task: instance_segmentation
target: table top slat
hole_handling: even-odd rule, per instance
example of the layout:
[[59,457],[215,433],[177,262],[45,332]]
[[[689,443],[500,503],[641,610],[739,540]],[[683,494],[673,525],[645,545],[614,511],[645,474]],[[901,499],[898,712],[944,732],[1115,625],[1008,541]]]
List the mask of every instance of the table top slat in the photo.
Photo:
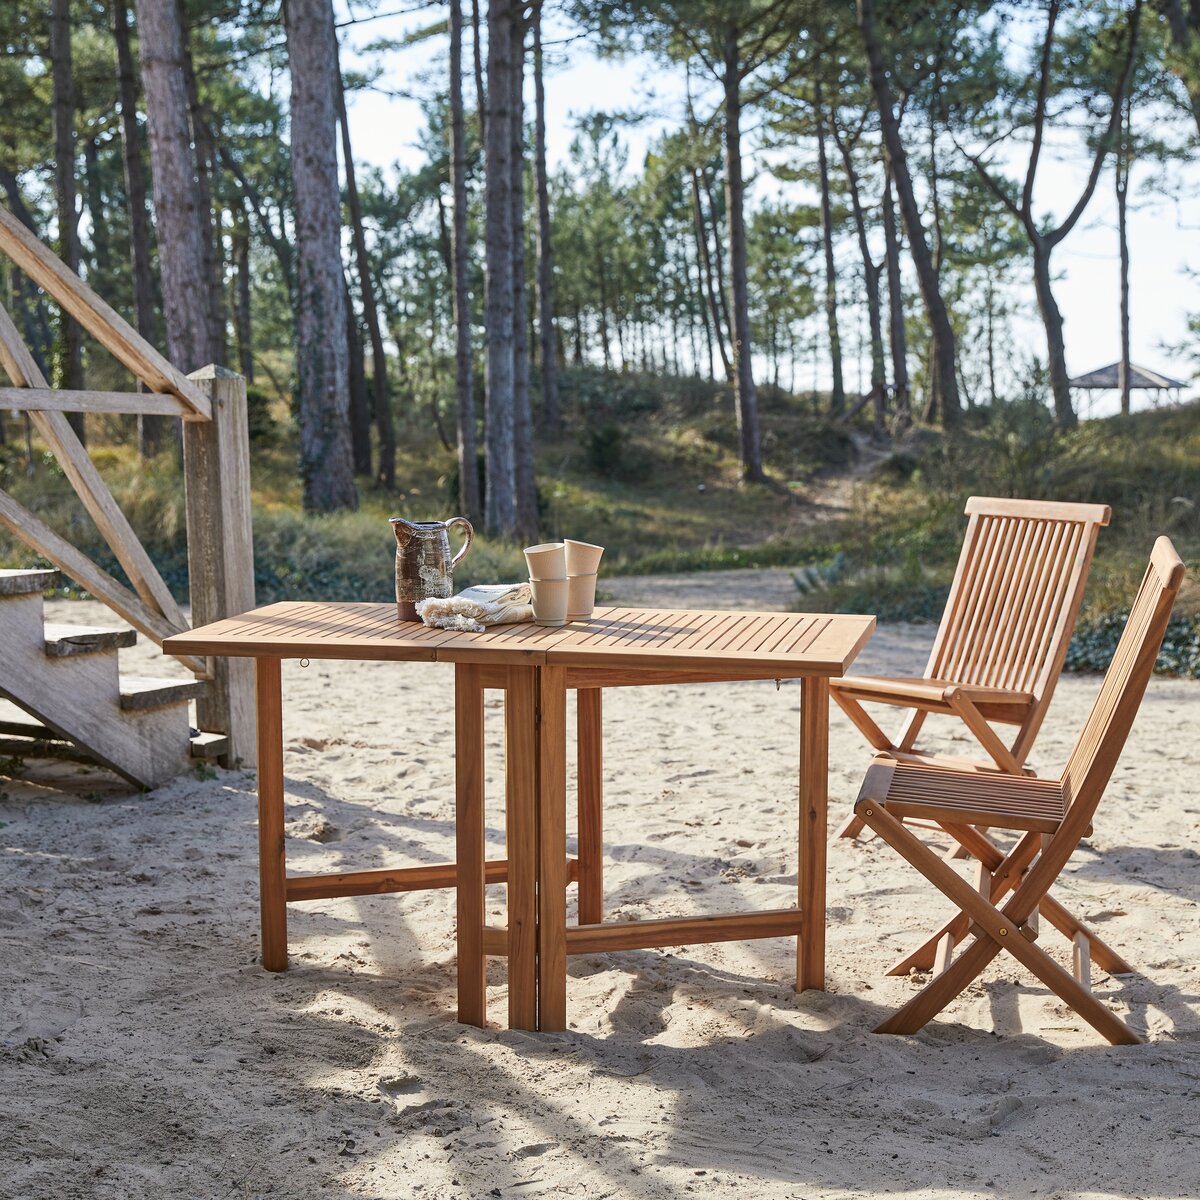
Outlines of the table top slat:
[[281,602],[172,636],[163,645],[167,653],[227,656],[466,662],[498,665],[558,665],[602,669],[728,673],[779,673],[779,677],[843,673],[875,630],[870,616],[717,610],[597,608],[591,619],[557,627],[540,627],[531,623],[492,627],[480,633],[428,628],[418,623],[400,623],[393,604],[346,602]]

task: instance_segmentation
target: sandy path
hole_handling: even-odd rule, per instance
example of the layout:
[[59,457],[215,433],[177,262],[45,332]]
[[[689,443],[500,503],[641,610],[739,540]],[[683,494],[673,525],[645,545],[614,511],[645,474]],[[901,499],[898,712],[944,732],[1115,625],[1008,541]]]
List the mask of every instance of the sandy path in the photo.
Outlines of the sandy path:
[[[911,993],[914,982],[881,975],[889,960],[935,924],[943,907],[885,847],[838,842],[829,850],[829,992],[794,994],[792,946],[785,940],[574,958],[571,965],[568,1034],[548,1036],[462,1028],[453,1021],[453,924],[450,892],[312,903],[290,910],[293,970],[271,977],[257,966],[254,779],[239,771],[180,781],[138,797],[103,772],[41,763],[0,787],[0,1196],[17,1200],[245,1197],[724,1197],[1194,1197],[1200,1195],[1200,993],[1197,865],[1200,684],[1157,679],[1095,830],[1059,892],[1145,972],[1119,981],[1099,975],[1096,991],[1151,1038],[1149,1046],[1111,1049],[1018,968],[1002,961],[916,1039],[876,1037],[870,1027]],[[765,684],[621,691],[606,705],[607,890],[609,913],[632,918],[790,904],[794,898],[796,689]],[[447,673],[441,666],[285,664],[289,856],[294,871],[367,868],[453,856],[452,732]],[[1094,678],[1068,677],[1061,686],[1037,754],[1051,768],[1061,763],[1095,690]],[[839,815],[856,790],[865,754],[852,728],[835,716],[832,732],[832,808]],[[879,632],[860,664],[875,671],[919,668],[930,630],[890,629]],[[498,850],[502,828],[498,701],[489,705],[491,834]],[[504,970],[494,964],[491,1015],[505,1017]],[[58,606],[55,619],[88,619],[80,607]],[[1061,939],[1044,939],[1065,962]]]

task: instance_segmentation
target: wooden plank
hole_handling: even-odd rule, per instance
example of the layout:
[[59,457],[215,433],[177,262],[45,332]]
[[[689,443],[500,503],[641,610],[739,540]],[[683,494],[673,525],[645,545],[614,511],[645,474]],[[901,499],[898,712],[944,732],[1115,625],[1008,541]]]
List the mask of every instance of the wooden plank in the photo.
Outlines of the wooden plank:
[[284,794],[281,667],[280,659],[262,657],[256,660],[257,738],[258,742],[257,759],[261,934],[261,955],[264,968],[275,972],[286,971],[288,964],[287,951],[286,874],[284,821]]
[[398,661],[435,661],[437,645],[454,635],[450,632],[398,621],[394,604],[282,602],[174,635],[164,650],[194,654],[245,656],[271,655],[276,657]]
[[[390,868],[361,871],[289,876],[285,882],[288,903],[346,896],[378,895],[460,887],[458,866],[454,863],[436,863],[410,867]],[[487,863],[486,877],[488,883],[503,883],[507,877],[507,860],[493,860]]]
[[76,320],[153,392],[167,392],[176,396],[188,406],[196,417],[207,420],[211,414],[207,399],[195,386],[13,216],[0,207],[0,247],[30,278],[51,295],[68,314]]
[[973,496],[968,498],[964,510],[967,515],[977,515],[1004,516],[1022,518],[1044,519],[1051,515],[1056,519],[1092,523],[1102,527],[1110,523],[1111,509],[1109,505]]
[[119,692],[120,707],[126,711],[143,711],[186,702],[203,696],[208,684],[205,680],[184,680],[123,675],[120,679]]
[[509,875],[507,894],[509,945],[509,1027],[517,1029],[537,1029],[537,815],[537,685],[536,668],[514,665],[510,669],[505,711],[506,835]]
[[711,914],[693,917],[656,919],[630,922],[616,922],[568,927],[566,931],[567,954],[574,954],[662,947],[800,935],[803,923],[802,913],[795,909],[780,909],[753,913]]
[[[463,663],[455,667],[456,866],[453,879],[457,886],[456,911],[458,1021],[481,1027],[486,1024],[486,966],[482,939],[486,918],[484,743],[484,698],[478,666]],[[505,880],[509,875],[505,861]]]
[[[240,375],[211,365],[189,377],[209,397],[212,421],[184,423],[183,450],[190,596],[192,624],[202,625],[251,610],[255,604],[255,582],[251,509],[250,464],[245,381]],[[202,730],[225,733],[230,741],[224,765],[254,767],[254,724],[253,669],[247,661],[218,656],[210,661],[211,686],[207,697],[197,705],[197,723]]]
[[482,952],[484,956],[508,957],[509,938],[507,929],[485,926],[482,931],[481,940]]
[[54,657],[70,657],[123,648],[129,648],[136,644],[137,635],[133,629],[81,626],[59,623],[45,623],[44,628],[44,653]]
[[49,411],[116,414],[152,414],[171,417],[179,417],[191,413],[191,409],[173,395],[145,392],[85,390],[63,390],[37,386],[33,387],[0,387],[0,411]]
[[566,1028],[566,817],[565,808],[566,774],[566,695],[565,672],[561,667],[548,666],[537,669],[538,920],[538,1029],[555,1032]]
[[603,697],[601,689],[586,689],[579,692],[577,698],[577,797],[578,819],[578,920],[581,925],[598,924],[603,920]]
[[55,586],[58,581],[58,572],[50,569],[0,569],[0,597],[39,594]]
[[[840,674],[874,630],[873,617],[840,615],[830,618],[832,632],[818,638],[819,652],[770,651],[767,655],[733,649],[679,648],[712,613],[675,611],[662,616],[652,609],[652,628],[634,621],[611,621],[606,613],[627,610],[598,610],[600,617],[585,628],[542,628],[530,625],[497,626],[480,633],[431,629],[395,620],[393,605],[305,604],[272,605],[239,618],[205,625],[171,640],[170,650],[188,653],[424,661],[476,662],[483,666],[553,665],[601,670],[665,672],[683,681],[719,678],[794,678],[811,674]],[[798,631],[812,621],[811,615],[741,613],[752,633],[763,625],[780,630],[794,620]],[[646,675],[637,682],[663,682],[668,676]],[[722,627],[722,631],[737,635],[737,628]]]
[[799,843],[798,898],[803,924],[797,942],[796,990],[823,989],[825,981],[825,909],[828,779],[828,731],[829,681],[822,676],[801,680],[799,804]]
[[799,678],[796,673],[781,673],[776,667],[757,668],[752,665],[742,665],[732,662],[721,667],[704,670],[676,669],[642,669],[631,667],[600,667],[570,666],[566,668],[568,689],[639,687],[749,681],[781,680]]

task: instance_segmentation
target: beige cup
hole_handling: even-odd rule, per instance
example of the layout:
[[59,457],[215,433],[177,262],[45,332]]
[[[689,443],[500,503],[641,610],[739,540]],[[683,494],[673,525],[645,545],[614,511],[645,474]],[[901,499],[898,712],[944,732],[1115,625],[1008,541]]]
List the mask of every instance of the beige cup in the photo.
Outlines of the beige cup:
[[569,539],[564,542],[566,571],[567,576],[581,576],[596,575],[598,566],[604,551],[604,547]]
[[567,573],[565,561],[564,544],[560,541],[527,547],[524,551],[530,578],[534,580],[555,580],[565,578]]
[[538,579],[531,579],[532,596],[535,624],[541,626],[563,626],[566,622],[568,591],[568,579]]
[[594,608],[597,577],[595,573],[583,575],[572,575],[568,578],[567,621],[591,619]]

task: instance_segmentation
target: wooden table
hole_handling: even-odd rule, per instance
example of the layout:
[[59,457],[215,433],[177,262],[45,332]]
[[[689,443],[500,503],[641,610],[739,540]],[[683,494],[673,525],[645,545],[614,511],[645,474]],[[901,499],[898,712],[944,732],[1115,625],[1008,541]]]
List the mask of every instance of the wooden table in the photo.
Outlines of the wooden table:
[[[553,629],[518,624],[470,634],[399,623],[393,604],[279,603],[171,637],[163,644],[166,652],[256,659],[262,965],[275,972],[287,968],[286,904],[329,897],[457,887],[458,1015],[464,1023],[485,1024],[485,956],[504,955],[509,959],[509,1026],[552,1031],[566,1027],[566,958],[571,953],[797,935],[797,989],[824,986],[829,679],[843,674],[874,631],[874,618],[863,616],[600,608],[591,620]],[[801,680],[798,905],[795,909],[637,922],[603,922],[602,904],[601,695],[605,687],[795,678]],[[284,658],[445,662],[455,664],[457,862],[431,866],[303,876],[286,875],[283,824],[283,774],[280,660]],[[483,697],[487,687],[505,690],[507,858],[484,861]],[[566,854],[566,692],[578,689],[579,783],[579,854],[572,860]],[[485,884],[507,883],[507,928],[486,925]],[[580,925],[566,925],[566,887],[578,882]]]

